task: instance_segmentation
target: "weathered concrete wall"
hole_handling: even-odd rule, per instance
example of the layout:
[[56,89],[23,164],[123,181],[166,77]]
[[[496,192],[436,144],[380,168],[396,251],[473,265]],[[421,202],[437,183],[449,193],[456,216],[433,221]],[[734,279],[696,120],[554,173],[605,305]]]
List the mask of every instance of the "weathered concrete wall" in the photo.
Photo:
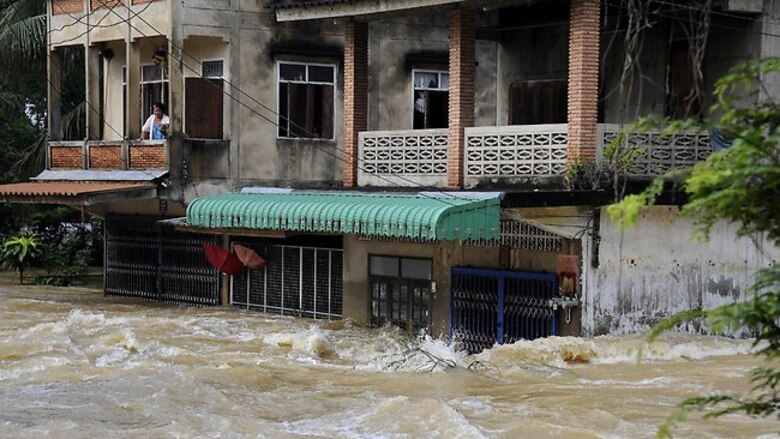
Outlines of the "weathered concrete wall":
[[[412,69],[448,71],[449,10],[443,9],[434,13],[375,20],[369,23],[369,130],[407,130],[412,128],[413,102]],[[476,125],[496,125],[496,74],[498,54],[496,41],[479,40],[477,44],[476,107]]]
[[[604,101],[604,123],[630,122],[638,117],[651,115],[664,116],[666,102],[665,91],[667,76],[667,66],[670,58],[669,47],[671,37],[677,40],[685,40],[685,35],[679,25],[666,18],[659,18],[653,27],[644,31],[641,51],[637,72],[627,84],[630,90],[627,112],[622,111],[620,101],[620,79],[624,65],[623,32],[613,32],[612,25],[602,32],[602,84],[601,97]],[[752,21],[748,18],[738,19],[713,14],[702,70],[704,75],[703,98],[703,108],[707,108],[713,103],[712,94],[715,82],[732,67],[739,63],[758,56],[761,49],[760,21]]]
[[764,240],[736,239],[734,226],[719,223],[713,228],[710,241],[702,243],[692,239],[695,229],[691,219],[679,217],[676,207],[656,206],[648,209],[631,229],[620,232],[604,212],[601,216],[600,227],[601,241],[598,247],[598,268],[591,265],[593,246],[590,239],[584,239],[583,266],[584,303],[583,332],[587,335],[598,335],[608,333],[630,333],[644,330],[661,318],[680,311],[696,308],[709,309],[744,297],[746,288],[752,284],[754,271],[780,260],[780,251]]
[[[182,25],[188,38],[188,52],[200,51],[203,59],[215,58],[220,52],[224,52],[225,66],[229,81],[242,91],[226,89],[236,98],[245,93],[240,102],[225,96],[225,136],[231,140],[229,160],[229,180],[233,187],[252,185],[319,187],[335,186],[340,181],[341,159],[340,144],[342,72],[340,57],[313,57],[302,55],[292,55],[277,47],[282,46],[314,51],[311,47],[332,47],[339,51],[343,46],[343,24],[339,22],[274,24],[271,11],[265,8],[265,3],[257,0],[209,2],[186,0]],[[277,139],[277,62],[281,60],[315,62],[333,64],[336,68],[335,140],[299,140]],[[229,43],[219,43],[217,38],[204,39],[203,36],[218,37]]]
[[[340,52],[343,47],[343,22],[274,24],[271,13],[262,1],[216,1],[184,0],[182,14],[176,24],[170,24],[171,6],[167,1],[157,2],[146,11],[154,11],[155,17],[142,15],[152,25],[169,36],[172,25],[181,26],[185,55],[185,65],[182,69],[183,78],[197,76],[200,71],[199,60],[224,59],[225,78],[242,91],[226,86],[226,91],[236,98],[243,92],[240,105],[228,95],[224,96],[225,137],[231,141],[225,184],[214,182],[217,186],[227,190],[246,185],[257,185],[325,187],[338,186],[341,179],[341,108],[342,72]],[[337,80],[334,103],[334,122],[335,140],[301,140],[277,139],[277,62],[281,60],[327,63],[335,66]],[[114,50],[114,59],[107,66],[104,140],[114,140],[121,138],[109,126],[121,132],[123,127],[122,84],[122,68],[126,65],[125,48],[128,26],[116,25],[94,33],[93,44],[111,39],[106,45]],[[140,38],[137,30],[132,36],[139,49],[140,64],[150,64],[154,50],[167,44],[164,38]],[[72,37],[68,32],[83,32],[83,27],[76,24],[57,34],[59,41]],[[65,15],[56,15],[51,26],[61,26],[74,19]],[[317,47],[333,48],[331,55],[316,56]],[[139,124],[149,115],[149,109],[141,108],[138,117]],[[134,87],[127,92],[130,99],[138,99],[139,93]],[[156,33],[134,22],[133,23],[150,36]],[[194,188],[185,188],[186,195],[198,193]],[[177,59],[171,59],[170,68],[178,68]],[[313,54],[291,54],[302,49]],[[281,45],[295,50],[277,50]],[[105,23],[111,23],[108,15]]]
[[[396,17],[392,19],[371,21],[369,25],[369,75],[370,79],[369,94],[369,130],[406,130],[412,128],[412,68],[447,71],[448,67],[446,55],[448,51],[448,25],[447,14],[420,16],[413,17]],[[416,54],[421,58],[429,58],[430,62],[417,62],[412,65],[407,65],[407,56]],[[441,60],[426,55],[437,54]]]
[[[100,8],[95,10],[86,18],[84,13],[66,14],[55,14],[51,16],[50,28],[52,31],[50,36],[53,47],[90,43],[91,44],[116,40],[125,40],[130,33],[132,39],[161,34],[169,34],[171,25],[171,5],[169,0],[157,0],[150,3],[135,5],[127,7],[121,4],[112,8]],[[93,29],[86,35],[87,21]]]
[[446,242],[439,244],[404,243],[372,240],[359,240],[354,236],[346,236],[344,240],[344,280],[343,314],[361,324],[367,325],[370,321],[370,288],[368,276],[369,270],[369,255],[376,255],[427,258],[432,260],[432,279],[436,284],[436,293],[432,294],[433,299],[431,310],[431,333],[435,336],[445,335],[448,329],[448,320],[450,277],[451,266],[473,266],[487,268],[498,268],[498,248],[463,247],[453,242]]

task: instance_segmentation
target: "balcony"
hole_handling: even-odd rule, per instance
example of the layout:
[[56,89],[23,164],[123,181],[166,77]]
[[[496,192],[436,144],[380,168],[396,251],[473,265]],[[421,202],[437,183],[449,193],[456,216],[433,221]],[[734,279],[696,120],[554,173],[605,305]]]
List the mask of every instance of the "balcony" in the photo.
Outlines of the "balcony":
[[[707,159],[712,151],[709,133],[703,132],[696,132],[678,133],[666,136],[657,131],[648,131],[639,133],[631,133],[626,136],[625,143],[632,147],[643,148],[644,152],[628,170],[628,175],[637,178],[651,178],[659,176],[670,170],[692,166]],[[621,129],[621,125],[605,124],[600,124],[597,139],[597,159],[603,160],[604,151],[607,145],[619,136]]]
[[91,141],[52,141],[48,143],[47,158],[47,169],[68,170],[141,170],[145,169],[168,170],[168,146],[166,141],[136,141]]
[[428,130],[381,131],[359,132],[359,155],[358,186],[404,186],[447,187],[448,140],[447,129],[430,129]]
[[535,186],[563,175],[567,169],[568,143],[567,124],[546,124],[542,125],[523,125],[492,127],[474,127],[465,129],[466,145],[464,169],[464,187],[469,188],[480,186],[513,185],[520,183],[525,183]]
[[[568,165],[568,124],[530,125],[475,127],[465,129],[464,188],[493,187],[559,187]],[[361,132],[359,136],[359,162],[358,185],[363,186],[408,186],[447,187],[448,138],[446,129],[422,130]],[[628,134],[626,141],[628,145],[643,148],[644,152],[629,169],[628,175],[635,178],[652,178],[673,169],[691,166],[706,159],[712,150],[707,132],[693,133],[682,133],[666,136],[657,131]],[[605,147],[621,133],[621,125],[599,124],[597,140],[597,159],[602,161]]]

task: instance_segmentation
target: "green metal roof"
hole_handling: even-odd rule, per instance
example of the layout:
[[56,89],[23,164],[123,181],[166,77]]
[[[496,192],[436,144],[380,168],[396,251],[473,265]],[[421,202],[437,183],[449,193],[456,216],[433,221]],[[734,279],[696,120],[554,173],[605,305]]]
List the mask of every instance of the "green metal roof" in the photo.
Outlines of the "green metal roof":
[[499,237],[500,199],[496,197],[478,199],[448,194],[427,195],[423,194],[378,194],[331,192],[293,192],[289,193],[234,193],[197,198],[188,206],[186,215],[187,225],[194,227],[296,231],[344,234],[360,234],[373,236],[436,240],[494,239]]

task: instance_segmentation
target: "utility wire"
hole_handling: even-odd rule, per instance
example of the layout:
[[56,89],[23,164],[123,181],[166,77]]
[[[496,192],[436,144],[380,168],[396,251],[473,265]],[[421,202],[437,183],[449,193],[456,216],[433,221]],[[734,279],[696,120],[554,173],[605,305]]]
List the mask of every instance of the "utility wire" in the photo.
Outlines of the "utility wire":
[[[267,105],[259,101],[233,84],[223,79],[228,85],[274,115],[287,121],[290,125],[299,129],[306,134],[311,135],[311,133],[288,118],[280,114]],[[220,89],[216,84],[208,83],[221,92],[256,115],[270,123],[276,127],[280,127],[279,122],[275,121],[243,102],[224,89]],[[471,201],[474,198],[460,197],[452,193],[439,190],[433,190],[405,177],[396,176],[396,178],[408,182],[414,187],[431,192],[439,193],[449,198]],[[137,17],[153,30],[166,39],[169,43],[198,64],[202,65],[199,60],[171,40],[166,35],[156,28],[142,17]],[[336,154],[321,146],[315,144],[315,147],[332,157],[345,163],[350,164],[348,160]],[[334,149],[354,159],[357,169],[369,172],[359,164],[359,158],[334,145]],[[457,207],[457,204],[448,203],[440,197],[431,196],[418,192],[419,196],[435,200],[452,207]],[[182,56],[178,60],[181,65],[202,78],[202,73],[198,72],[187,64]],[[373,175],[399,188],[409,187],[400,185],[395,181],[377,174]],[[151,38],[130,22],[126,23],[146,38]],[[99,0],[102,4],[106,4],[106,0]],[[116,11],[112,11],[121,18]],[[174,54],[168,53],[172,58]]]
[[[114,128],[97,109],[86,100],[85,99],[85,104],[87,108],[98,116],[103,124],[104,124],[121,138],[124,138],[123,134]],[[46,54],[54,67],[62,74],[65,73],[63,69],[51,55],[47,48]],[[57,87],[46,74],[46,81],[56,93],[62,96],[62,89]],[[130,164],[128,160],[116,153],[112,148],[108,150],[117,157],[124,165],[129,167]],[[158,176],[143,169],[134,169],[134,171],[140,171],[156,180]],[[14,6],[14,4],[10,4],[10,6],[14,11],[14,15],[16,18],[20,18],[19,13],[20,13],[19,9]]]

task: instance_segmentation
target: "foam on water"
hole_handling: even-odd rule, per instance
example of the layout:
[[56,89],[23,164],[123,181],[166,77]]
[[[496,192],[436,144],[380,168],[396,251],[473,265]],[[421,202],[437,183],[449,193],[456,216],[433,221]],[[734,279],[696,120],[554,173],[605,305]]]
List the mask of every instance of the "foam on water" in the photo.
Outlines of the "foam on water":
[[680,334],[671,334],[651,343],[641,336],[606,336],[591,338],[567,337],[552,337],[528,341],[522,340],[512,344],[493,347],[475,356],[478,360],[498,365],[510,366],[514,364],[531,363],[540,363],[562,368],[575,364],[593,363],[598,364],[635,363],[640,360],[645,361],[669,361],[682,359],[695,360],[716,356],[741,355],[749,354],[752,350],[752,341],[719,337],[704,337]]

